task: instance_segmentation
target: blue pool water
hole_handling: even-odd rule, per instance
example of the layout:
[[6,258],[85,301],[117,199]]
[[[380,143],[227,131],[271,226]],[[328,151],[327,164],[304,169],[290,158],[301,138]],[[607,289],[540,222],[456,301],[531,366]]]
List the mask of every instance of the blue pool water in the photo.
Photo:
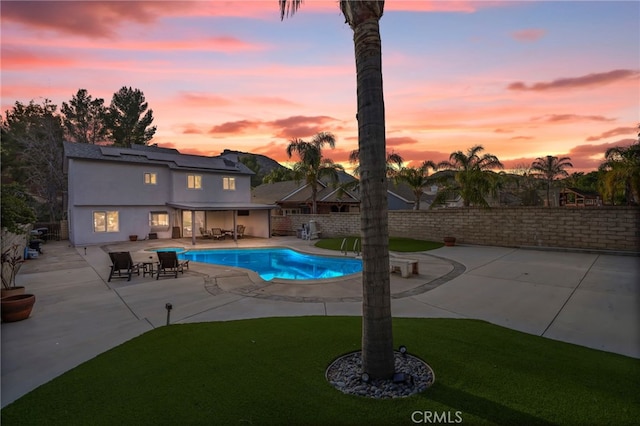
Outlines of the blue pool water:
[[244,268],[252,270],[259,274],[261,278],[268,281],[274,278],[297,280],[308,280],[334,278],[356,273],[362,272],[362,262],[358,259],[320,256],[302,253],[286,248],[267,248],[263,249],[227,249],[178,251],[178,258],[182,260],[188,260],[206,263],[224,265]]

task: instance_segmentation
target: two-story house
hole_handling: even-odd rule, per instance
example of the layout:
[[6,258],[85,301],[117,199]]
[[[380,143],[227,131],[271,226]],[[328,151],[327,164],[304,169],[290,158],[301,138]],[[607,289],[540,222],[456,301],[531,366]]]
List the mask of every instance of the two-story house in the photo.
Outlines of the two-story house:
[[68,195],[66,199],[70,241],[75,246],[125,241],[135,234],[139,239],[191,237],[194,244],[201,228],[209,230],[215,227],[232,231],[239,224],[245,225],[245,234],[269,239],[270,219],[269,210],[275,206],[252,203],[250,181],[253,172],[235,158],[222,156],[210,157],[182,154],[176,150],[153,146],[135,145],[129,148],[64,142],[64,168],[68,181]]

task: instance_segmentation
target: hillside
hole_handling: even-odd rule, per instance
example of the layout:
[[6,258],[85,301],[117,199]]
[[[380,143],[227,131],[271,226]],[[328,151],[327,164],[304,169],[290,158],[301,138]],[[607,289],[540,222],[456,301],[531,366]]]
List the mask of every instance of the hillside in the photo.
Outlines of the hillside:
[[263,177],[270,173],[273,169],[284,169],[286,168],[276,161],[266,156],[260,154],[256,154],[233,150],[225,149],[221,155],[226,155],[233,154],[237,155],[239,160],[256,173],[256,175],[252,177],[251,184],[253,188],[261,184]]

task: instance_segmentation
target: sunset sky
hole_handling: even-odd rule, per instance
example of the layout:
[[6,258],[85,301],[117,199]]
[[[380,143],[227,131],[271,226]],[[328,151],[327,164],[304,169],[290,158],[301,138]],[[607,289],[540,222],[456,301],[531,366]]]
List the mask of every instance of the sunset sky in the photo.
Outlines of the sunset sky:
[[[321,130],[335,133],[338,146],[325,155],[347,166],[348,153],[357,147],[356,84],[352,31],[340,14],[337,1],[305,1],[297,14],[281,22],[276,0],[187,2],[1,1],[2,34],[2,114],[16,102],[42,102],[46,97],[59,106],[82,88],[109,104],[114,93],[125,85],[142,90],[154,115],[157,131],[152,143],[194,154],[219,155],[225,148],[263,154],[286,164],[285,148],[291,138],[309,138]],[[589,171],[598,167],[607,148],[637,141],[637,126],[640,121],[640,1],[401,1],[387,0],[381,23],[387,147],[414,165],[425,160],[442,161],[452,152],[480,144],[490,153],[498,156],[508,169],[544,155],[571,156],[575,171]]]

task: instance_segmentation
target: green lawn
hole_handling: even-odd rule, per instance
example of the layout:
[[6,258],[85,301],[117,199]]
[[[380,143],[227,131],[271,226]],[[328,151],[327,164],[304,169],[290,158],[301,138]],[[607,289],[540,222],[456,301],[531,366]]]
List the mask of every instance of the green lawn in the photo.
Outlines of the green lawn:
[[[432,250],[442,247],[444,243],[429,241],[412,239],[408,238],[390,237],[389,240],[389,251],[406,252],[415,252]],[[316,247],[333,250],[341,250],[344,237],[338,238],[329,238],[319,240],[315,245]],[[356,239],[360,240],[360,237],[349,236],[345,245],[351,253],[353,251],[354,243]]]
[[336,356],[359,349],[361,328],[359,317],[296,317],[175,325],[156,329],[102,354],[31,392],[1,411],[2,425],[197,425],[270,424],[365,425],[412,424],[417,412],[462,419],[464,424],[535,425],[540,424],[591,425],[632,425],[640,420],[640,360],[529,335],[475,320],[447,319],[394,319],[395,346],[403,344],[414,354],[428,362],[435,372],[437,382],[425,392],[405,399],[376,400],[341,394],[327,383],[324,377],[325,369]]

